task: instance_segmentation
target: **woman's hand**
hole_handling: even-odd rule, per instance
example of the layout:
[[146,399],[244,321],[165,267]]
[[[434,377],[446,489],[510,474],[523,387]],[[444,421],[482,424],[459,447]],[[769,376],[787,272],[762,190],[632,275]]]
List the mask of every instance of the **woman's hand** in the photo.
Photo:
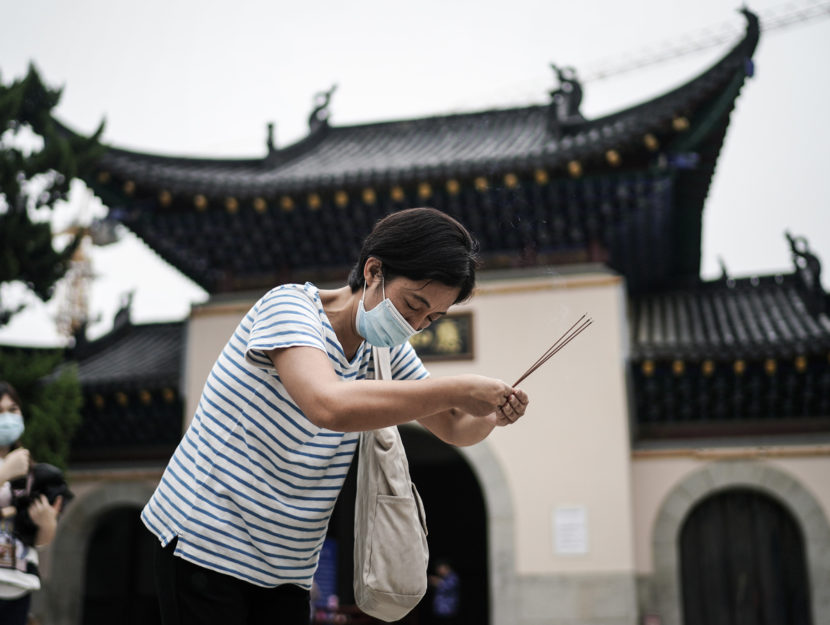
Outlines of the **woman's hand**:
[[[456,446],[464,446],[476,444],[488,436],[495,426],[504,426],[514,423],[525,414],[529,401],[528,395],[522,390],[518,388],[513,389],[498,380],[476,376],[460,376],[451,378],[454,390],[463,396],[455,399],[456,404],[455,408],[420,419],[420,423],[443,441]],[[467,396],[469,387],[474,389]]]
[[61,509],[63,500],[61,496],[56,497],[55,502],[51,505],[45,495],[41,495],[31,503],[28,509],[29,515],[34,524],[39,528],[35,540],[35,546],[43,546],[51,542],[56,530],[58,516]]
[[461,392],[458,401],[458,408],[475,417],[484,417],[496,411],[508,401],[514,390],[501,380],[473,374],[469,374],[456,377],[461,384]]
[[523,390],[516,388],[504,404],[500,406],[497,411],[492,414],[495,426],[504,426],[513,423],[525,414],[529,399],[526,393]]
[[24,448],[18,448],[8,453],[3,461],[2,466],[0,466],[0,484],[28,474],[31,463],[30,452]]

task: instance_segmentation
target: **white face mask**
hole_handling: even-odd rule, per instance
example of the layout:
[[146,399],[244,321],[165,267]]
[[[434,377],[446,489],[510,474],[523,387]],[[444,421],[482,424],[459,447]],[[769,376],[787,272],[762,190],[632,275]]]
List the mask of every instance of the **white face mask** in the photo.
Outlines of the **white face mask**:
[[356,318],[356,325],[358,333],[370,344],[377,347],[391,347],[402,344],[419,332],[410,325],[393,304],[390,299],[385,297],[385,287],[382,280],[383,300],[371,310],[367,312],[364,306],[366,287],[365,282],[363,296],[359,303]]
[[0,446],[9,446],[16,442],[24,432],[24,425],[21,413],[5,412],[0,414]]

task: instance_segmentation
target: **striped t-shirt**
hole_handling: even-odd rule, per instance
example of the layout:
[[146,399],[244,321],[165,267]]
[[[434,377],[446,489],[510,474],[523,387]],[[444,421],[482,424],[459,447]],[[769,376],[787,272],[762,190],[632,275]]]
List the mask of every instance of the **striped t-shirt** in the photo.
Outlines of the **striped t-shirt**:
[[[277,348],[309,346],[324,350],[341,382],[375,377],[369,346],[363,342],[351,362],[347,360],[322,306],[317,288],[310,283],[278,286],[261,298],[242,320],[209,373],[194,419],[173,455],[153,496],[142,511],[142,520],[164,546],[177,537],[176,555],[197,564],[268,588],[289,582],[309,590],[326,533],[328,522],[357,445],[358,434],[334,432],[314,426],[292,401],[265,351]],[[391,349],[392,374],[394,379],[422,379],[429,375],[409,343]]]

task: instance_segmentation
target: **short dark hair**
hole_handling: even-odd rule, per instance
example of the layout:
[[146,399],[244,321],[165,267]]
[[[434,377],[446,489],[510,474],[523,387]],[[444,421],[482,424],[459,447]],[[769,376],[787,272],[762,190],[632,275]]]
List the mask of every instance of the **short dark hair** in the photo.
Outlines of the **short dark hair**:
[[381,260],[384,279],[390,279],[400,276],[413,280],[434,280],[451,287],[458,287],[460,291],[455,303],[469,299],[475,285],[475,272],[479,265],[477,242],[460,222],[435,208],[422,207],[397,211],[379,220],[371,232],[364,240],[358,260],[350,272],[348,283],[354,293],[364,286],[363,270],[366,262],[371,256]]
[[0,381],[0,398],[7,395],[20,407],[22,404],[18,393],[14,387],[9,383],[5,381]]

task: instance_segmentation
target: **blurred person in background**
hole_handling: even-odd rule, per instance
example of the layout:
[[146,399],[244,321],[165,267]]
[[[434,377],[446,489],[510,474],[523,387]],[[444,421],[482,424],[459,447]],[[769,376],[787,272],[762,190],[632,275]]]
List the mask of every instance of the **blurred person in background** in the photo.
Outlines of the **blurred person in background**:
[[[45,493],[30,499],[26,497],[32,484],[32,461],[29,451],[20,445],[20,439],[25,429],[25,422],[18,393],[8,382],[0,381],[0,625],[25,625],[28,619],[32,591],[40,589],[38,548],[48,545],[55,536],[58,517],[64,498],[59,494],[51,505]],[[22,516],[33,530],[31,534],[20,532]],[[26,500],[27,506],[21,511],[16,504]]]

